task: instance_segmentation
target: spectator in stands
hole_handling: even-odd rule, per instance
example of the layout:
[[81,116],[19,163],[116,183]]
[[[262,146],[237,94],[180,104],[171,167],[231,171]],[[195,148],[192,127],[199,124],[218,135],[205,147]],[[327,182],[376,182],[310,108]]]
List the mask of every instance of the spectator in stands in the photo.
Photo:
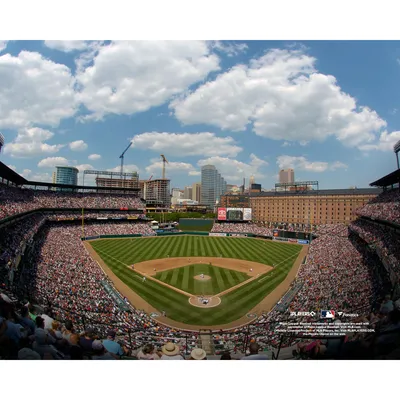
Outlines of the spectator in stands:
[[162,354],[161,360],[184,360],[184,358],[180,353],[180,347],[171,342],[167,342],[162,348],[162,350],[163,356]]
[[18,359],[21,360],[41,360],[41,358],[40,354],[36,352],[29,348],[28,348],[25,347],[18,351]]
[[251,342],[249,346],[249,354],[242,358],[242,360],[267,360],[269,359],[267,355],[263,354],[259,354],[259,349],[260,349],[259,345],[255,342]]
[[35,340],[33,344],[33,350],[37,352],[43,359],[49,353],[53,359],[57,359],[62,358],[60,354],[57,350],[55,346],[57,343],[57,339],[50,334],[44,327],[44,321],[42,317],[37,317],[36,320]]
[[232,360],[231,356],[229,352],[224,352],[221,357],[220,360]]
[[35,331],[36,327],[35,323],[30,317],[28,308],[24,306],[21,310],[21,316],[20,320],[19,320],[22,326],[28,331],[28,335],[33,335]]
[[394,305],[390,295],[386,295],[385,298],[384,302],[382,303],[380,308],[379,310],[380,314],[388,314],[394,310]]
[[67,342],[71,343],[71,336],[74,332],[73,325],[72,321],[68,320],[65,323],[65,327],[62,332],[63,337]]
[[115,356],[111,353],[107,352],[103,345],[101,341],[98,340],[94,340],[92,344],[93,355],[92,358],[94,360],[115,360],[118,358]]
[[80,347],[86,352],[91,352],[92,350],[92,346],[94,339],[95,341],[95,336],[94,329],[92,328],[88,328],[80,338],[79,343]]
[[191,353],[190,358],[190,360],[207,360],[206,353],[203,349],[199,348],[194,348]]
[[142,347],[142,349],[138,352],[137,357],[140,360],[160,360],[160,356],[162,356],[162,353],[160,354],[157,353],[153,344],[146,344],[146,345]]
[[107,351],[115,355],[120,357],[124,355],[125,353],[120,344],[115,341],[116,332],[112,330],[109,330],[107,334],[107,339],[103,340],[103,345]]

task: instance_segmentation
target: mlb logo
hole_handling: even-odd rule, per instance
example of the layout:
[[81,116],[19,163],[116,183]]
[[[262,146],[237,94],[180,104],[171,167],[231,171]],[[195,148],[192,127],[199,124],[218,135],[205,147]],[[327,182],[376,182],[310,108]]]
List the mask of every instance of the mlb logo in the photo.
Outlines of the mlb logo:
[[321,310],[321,318],[328,319],[334,319],[335,317],[335,311],[333,310]]

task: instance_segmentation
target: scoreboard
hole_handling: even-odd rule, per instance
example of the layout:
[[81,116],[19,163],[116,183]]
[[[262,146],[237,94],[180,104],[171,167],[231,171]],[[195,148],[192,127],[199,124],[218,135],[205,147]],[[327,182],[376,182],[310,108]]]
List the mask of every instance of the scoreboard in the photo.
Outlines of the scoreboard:
[[251,221],[252,219],[252,209],[250,208],[232,208],[220,207],[219,209],[218,207],[218,212],[217,217],[218,221]]

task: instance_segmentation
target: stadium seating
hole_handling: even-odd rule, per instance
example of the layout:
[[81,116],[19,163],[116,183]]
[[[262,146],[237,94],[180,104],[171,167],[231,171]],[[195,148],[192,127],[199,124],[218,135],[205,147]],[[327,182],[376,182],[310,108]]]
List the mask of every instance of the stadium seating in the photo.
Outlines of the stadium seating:
[[364,206],[356,210],[357,215],[366,217],[373,218],[396,223],[400,225],[400,193],[399,189],[393,189],[384,192]]
[[130,194],[88,193],[73,193],[69,192],[45,191],[16,188],[0,184],[0,220],[6,217],[18,214],[24,212],[42,208],[75,208],[79,209],[86,208],[121,209],[119,208],[140,209],[145,208],[145,205],[141,199]]

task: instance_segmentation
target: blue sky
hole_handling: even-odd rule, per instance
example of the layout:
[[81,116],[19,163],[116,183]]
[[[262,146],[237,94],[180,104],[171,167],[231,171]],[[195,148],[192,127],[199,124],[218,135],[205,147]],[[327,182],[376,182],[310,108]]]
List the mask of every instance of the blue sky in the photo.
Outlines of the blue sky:
[[400,42],[283,41],[221,42],[201,41],[171,42],[121,41],[114,42],[56,41],[0,41],[0,131],[5,136],[6,145],[0,157],[2,161],[29,179],[49,181],[55,165],[73,165],[81,169],[119,170],[119,156],[132,139],[133,145],[125,156],[126,171],[138,171],[142,179],[161,177],[161,153],[168,158],[167,173],[173,187],[184,187],[200,180],[200,167],[207,163],[214,164],[230,184],[239,184],[253,174],[257,182],[267,189],[273,187],[280,168],[294,167],[296,180],[318,180],[321,188],[367,187],[370,182],[396,169],[393,144],[400,139]]

